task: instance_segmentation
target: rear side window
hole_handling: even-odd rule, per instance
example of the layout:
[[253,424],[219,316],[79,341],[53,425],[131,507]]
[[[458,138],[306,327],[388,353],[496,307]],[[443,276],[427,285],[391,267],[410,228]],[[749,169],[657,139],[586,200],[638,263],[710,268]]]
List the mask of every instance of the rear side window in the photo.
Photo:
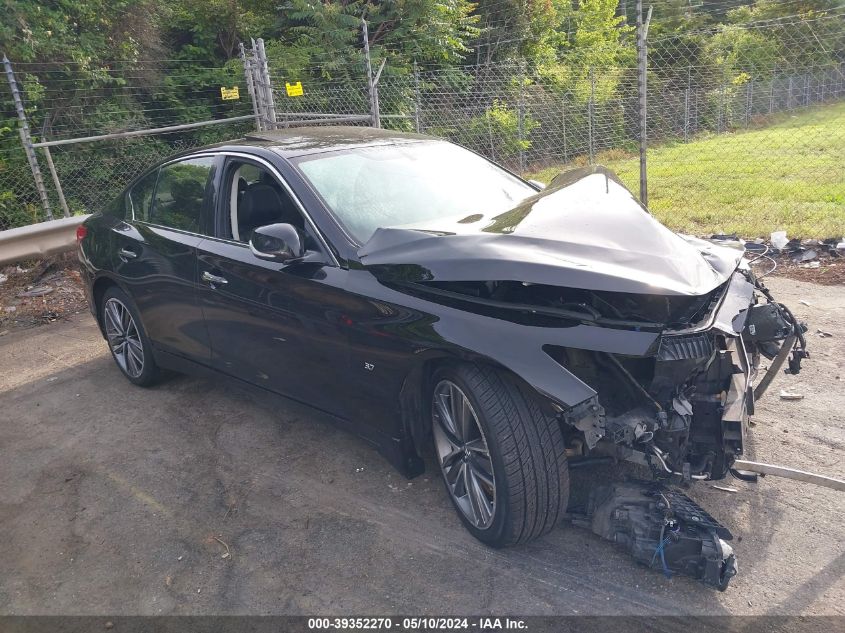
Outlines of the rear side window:
[[159,170],[157,169],[145,176],[137,183],[132,188],[129,193],[129,197],[130,211],[135,219],[145,221],[149,221],[149,213]]
[[196,233],[200,232],[202,214],[205,196],[214,161],[214,157],[203,157],[172,163],[161,168],[158,179],[149,216],[149,222],[160,225]]

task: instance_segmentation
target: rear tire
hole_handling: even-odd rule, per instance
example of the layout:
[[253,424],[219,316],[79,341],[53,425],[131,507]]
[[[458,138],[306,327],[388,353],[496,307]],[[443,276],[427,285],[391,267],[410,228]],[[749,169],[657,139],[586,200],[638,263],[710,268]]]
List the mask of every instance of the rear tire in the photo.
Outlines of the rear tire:
[[[569,476],[561,430],[557,420],[542,410],[533,391],[509,374],[489,367],[463,364],[437,370],[432,378],[431,408],[435,453],[449,495],[465,527],[480,541],[495,547],[526,543],[548,532],[557,525],[567,506],[569,495]],[[479,432],[471,430],[474,424]]]
[[161,378],[161,372],[155,363],[150,342],[140,320],[137,309],[128,295],[115,285],[105,291],[102,298],[100,308],[101,323],[114,360],[120,370],[129,381],[139,386],[146,387],[153,385]]

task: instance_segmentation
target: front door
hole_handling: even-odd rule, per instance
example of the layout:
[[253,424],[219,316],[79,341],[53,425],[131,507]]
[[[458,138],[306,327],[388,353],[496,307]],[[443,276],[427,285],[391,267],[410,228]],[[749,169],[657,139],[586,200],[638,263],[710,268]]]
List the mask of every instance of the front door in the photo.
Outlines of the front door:
[[[346,271],[330,264],[328,255],[322,252],[308,229],[300,211],[278,179],[263,166],[249,161],[231,159],[224,170],[218,207],[217,237],[204,240],[198,247],[199,296],[211,345],[213,366],[226,373],[343,417],[345,408],[336,396],[338,381],[344,380],[347,352],[344,327],[337,304],[343,300]],[[287,265],[258,259],[247,244],[253,228],[274,223],[290,223],[300,231],[310,252],[305,261]]]

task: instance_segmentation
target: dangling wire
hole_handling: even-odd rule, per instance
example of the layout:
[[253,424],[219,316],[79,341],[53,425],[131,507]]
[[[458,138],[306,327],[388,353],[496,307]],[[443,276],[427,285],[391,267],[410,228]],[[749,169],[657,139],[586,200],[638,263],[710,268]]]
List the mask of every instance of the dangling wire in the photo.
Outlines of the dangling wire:
[[669,569],[665,559],[665,546],[671,542],[671,536],[666,536],[664,539],[665,529],[667,524],[665,521],[661,528],[660,541],[653,555],[650,563],[650,567],[654,565],[655,560],[659,553],[664,575],[667,579],[672,577],[671,569]]

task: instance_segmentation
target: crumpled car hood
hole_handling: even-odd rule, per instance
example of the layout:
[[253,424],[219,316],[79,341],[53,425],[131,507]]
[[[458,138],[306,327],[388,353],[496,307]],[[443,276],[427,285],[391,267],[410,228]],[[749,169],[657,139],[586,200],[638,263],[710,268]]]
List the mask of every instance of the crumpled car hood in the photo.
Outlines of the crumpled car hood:
[[666,228],[645,210],[612,172],[599,166],[560,174],[548,188],[508,211],[494,215],[475,214],[465,218],[444,218],[425,223],[378,229],[358,253],[362,264],[384,281],[405,282],[442,281],[515,281],[603,291],[671,295],[704,295],[725,282],[740,263],[744,251],[677,234]]

